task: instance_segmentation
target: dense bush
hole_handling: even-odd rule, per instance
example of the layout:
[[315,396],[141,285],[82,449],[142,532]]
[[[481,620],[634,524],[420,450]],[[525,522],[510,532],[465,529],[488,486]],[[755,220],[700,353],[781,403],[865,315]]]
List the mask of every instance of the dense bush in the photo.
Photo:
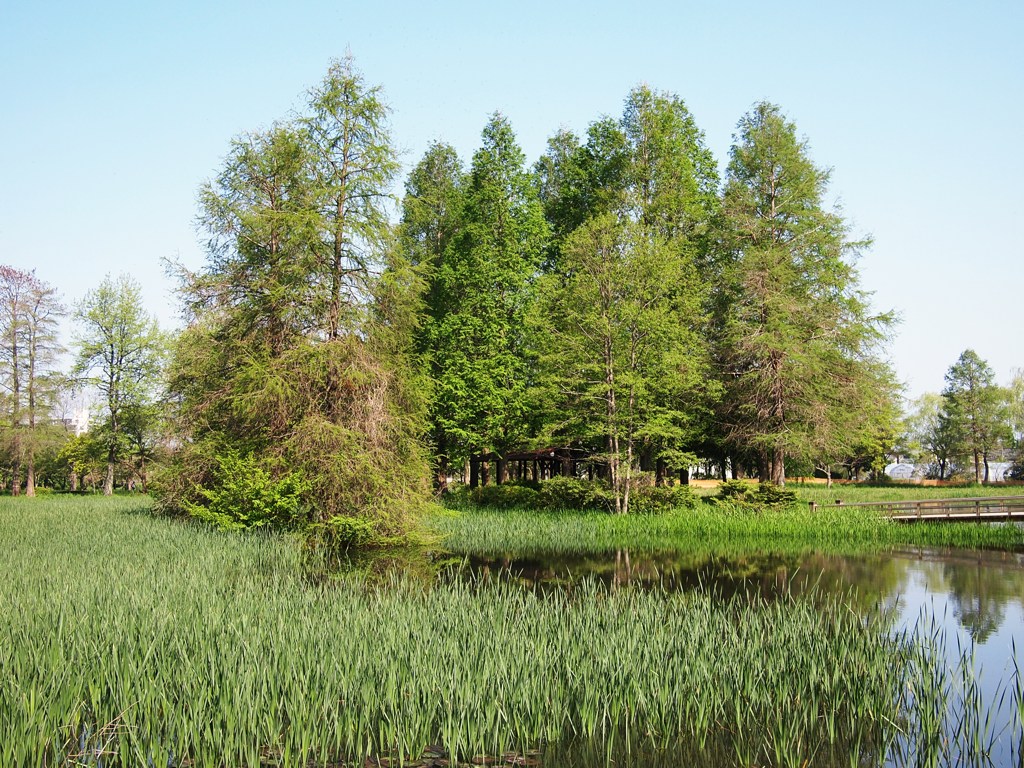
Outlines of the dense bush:
[[755,504],[774,507],[789,506],[797,502],[797,495],[795,491],[789,490],[775,485],[771,483],[759,483],[751,494],[751,501]]
[[[609,511],[613,505],[612,493],[601,481],[592,481],[566,476],[557,476],[539,483],[510,483],[482,486],[472,490],[460,489],[449,495],[448,502],[457,505],[467,500],[481,506],[504,510],[529,508],[556,511]],[[688,486],[661,487],[641,486],[632,491],[629,511],[641,514],[653,514],[673,509],[694,507],[698,499]]]
[[310,544],[322,545],[332,551],[347,550],[351,548],[359,548],[368,546],[380,540],[373,521],[364,517],[336,515],[325,522],[314,525],[311,530],[311,539]]
[[275,478],[270,471],[253,456],[242,456],[232,451],[217,458],[217,466],[213,473],[211,487],[198,486],[195,490],[202,501],[184,501],[185,510],[193,516],[225,530],[265,527],[281,530],[302,528],[308,521],[308,513],[302,505],[302,497],[309,487],[300,473],[291,472]]
[[482,486],[472,490],[470,497],[477,504],[499,509],[524,508],[532,508],[538,505],[538,492],[532,488],[514,483],[505,483],[503,484]]
[[695,507],[698,499],[690,487],[685,485],[678,485],[669,487],[643,487],[636,489],[630,500],[630,512],[641,514],[649,514],[663,512],[674,509]]
[[722,482],[719,487],[718,492],[718,498],[725,500],[736,501],[742,501],[747,500],[750,494],[753,489],[750,483],[743,480],[734,479]]
[[795,491],[782,488],[771,483],[759,483],[755,485],[742,480],[734,480],[722,482],[719,488],[719,492],[714,500],[725,501],[745,505],[767,507],[783,507],[793,505],[797,500],[797,495]]
[[557,510],[590,510],[594,509],[605,510],[609,508],[610,499],[608,490],[599,481],[591,481],[565,476],[557,476],[541,483],[538,495],[538,505],[543,508]]

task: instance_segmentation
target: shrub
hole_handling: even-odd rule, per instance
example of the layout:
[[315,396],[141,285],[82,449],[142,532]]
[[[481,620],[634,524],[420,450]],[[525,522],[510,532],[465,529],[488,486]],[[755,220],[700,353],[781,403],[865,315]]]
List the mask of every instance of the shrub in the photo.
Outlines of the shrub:
[[797,502],[797,495],[795,491],[789,490],[770,483],[760,483],[750,495],[750,501],[756,504],[773,507],[778,507],[789,506]]
[[523,508],[531,508],[537,506],[538,498],[538,492],[531,488],[513,483],[506,483],[499,485],[482,486],[472,490],[471,497],[476,504],[500,509]]
[[716,500],[723,501],[728,501],[736,504],[752,506],[782,507],[794,504],[797,500],[796,492],[775,485],[771,483],[760,483],[755,486],[745,481],[736,479],[722,482]]
[[600,482],[584,480],[572,477],[558,476],[541,482],[537,503],[541,508],[556,510],[585,510],[589,509],[608,510],[610,501],[609,493]]
[[721,482],[718,491],[718,498],[725,500],[741,502],[748,500],[753,491],[751,484],[742,480],[734,479]]
[[318,542],[333,551],[365,547],[375,542],[378,538],[373,521],[367,517],[335,515],[323,523],[313,526],[311,538],[316,538]]
[[217,466],[213,474],[213,487],[196,487],[196,494],[207,503],[184,500],[183,506],[189,514],[225,530],[238,530],[264,527],[282,530],[300,528],[307,522],[308,516],[302,504],[302,496],[310,486],[298,472],[290,472],[276,479],[254,456],[241,456],[232,451],[216,458]]
[[630,511],[639,514],[653,514],[681,508],[691,508],[697,504],[697,497],[689,486],[681,485],[669,487],[641,487],[635,490],[630,501]]

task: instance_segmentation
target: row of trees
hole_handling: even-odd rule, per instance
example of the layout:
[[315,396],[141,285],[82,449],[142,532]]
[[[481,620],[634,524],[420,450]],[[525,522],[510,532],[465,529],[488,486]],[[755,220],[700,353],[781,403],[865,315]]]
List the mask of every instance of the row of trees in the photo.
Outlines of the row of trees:
[[440,487],[453,466],[474,456],[495,457],[498,482],[505,480],[502,455],[523,445],[580,444],[600,461],[624,511],[639,466],[654,466],[658,480],[704,456],[730,457],[734,468],[747,467],[762,479],[784,484],[787,463],[828,468],[840,462],[880,456],[896,420],[894,377],[876,353],[892,318],[870,313],[852,262],[866,241],[852,239],[841,216],[823,207],[829,175],[810,161],[807,146],[775,105],[759,104],[740,123],[723,187],[703,136],[681,99],[640,86],[628,94],[622,118],[596,120],[582,140],[566,130],[551,137],[546,154],[530,170],[505,117],[493,115],[467,173],[451,146],[433,145],[409,176],[403,207],[400,244],[426,284],[416,346],[434,384],[429,427]]
[[[68,485],[74,490],[83,477],[102,478],[104,493],[111,494],[117,472],[124,473],[126,460],[137,464],[132,475],[144,484],[147,476],[145,462],[153,457],[161,422],[161,363],[167,344],[152,318],[144,311],[139,286],[127,278],[106,279],[74,308],[77,334],[73,341],[75,357],[70,371],[59,368],[66,349],[58,341],[59,326],[67,312],[53,288],[31,273],[0,266],[0,335],[0,382],[3,392],[2,449],[10,493],[34,496],[41,471],[50,485]],[[100,398],[89,434],[81,434],[72,408],[78,396],[86,389]]]
[[1024,478],[1024,372],[1016,371],[1008,388],[999,386],[991,368],[974,350],[968,349],[963,352],[946,374],[946,386],[942,392],[925,394],[913,403],[905,423],[902,451],[909,459],[925,465],[930,476],[943,480],[959,474],[969,476],[976,482],[990,482],[990,463],[1016,460],[1012,475]]

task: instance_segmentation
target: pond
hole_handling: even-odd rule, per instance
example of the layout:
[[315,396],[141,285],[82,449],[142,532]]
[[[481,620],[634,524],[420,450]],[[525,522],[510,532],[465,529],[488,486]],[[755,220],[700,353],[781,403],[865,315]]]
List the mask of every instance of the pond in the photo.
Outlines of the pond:
[[[763,551],[724,555],[620,550],[606,555],[549,555],[453,558],[445,568],[450,572],[477,581],[515,582],[531,589],[554,590],[569,587],[583,579],[598,580],[612,590],[653,589],[708,591],[726,598],[740,594],[771,600],[787,595],[809,595],[814,599],[841,598],[864,616],[883,610],[891,616],[893,632],[916,632],[926,637],[951,670],[950,702],[968,703],[975,727],[987,743],[978,753],[955,752],[947,763],[970,765],[1019,765],[1024,747],[1013,688],[1020,685],[1018,667],[1024,659],[1019,647],[1024,641],[1024,553],[941,549],[908,549],[884,553],[841,555],[816,553],[782,554]],[[591,765],[599,757],[579,749],[553,757],[559,765]],[[672,756],[643,754],[618,757],[619,764],[672,764]],[[947,720],[942,726],[949,731],[959,730],[961,722]]]

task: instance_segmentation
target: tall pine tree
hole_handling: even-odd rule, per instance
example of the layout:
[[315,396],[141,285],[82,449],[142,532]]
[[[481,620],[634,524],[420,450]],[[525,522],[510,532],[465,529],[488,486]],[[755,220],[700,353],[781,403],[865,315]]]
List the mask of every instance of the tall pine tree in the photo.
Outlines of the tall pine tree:
[[505,480],[505,464],[500,456],[522,441],[526,432],[530,370],[526,337],[526,315],[532,299],[531,283],[539,268],[547,230],[533,177],[524,167],[526,161],[507,118],[495,113],[482,132],[483,146],[475,153],[465,188],[461,230],[447,249],[436,277],[444,314],[437,320],[433,361],[435,368],[435,422],[451,459],[462,459],[481,454],[498,454],[498,482]]
[[[386,214],[390,185],[399,166],[387,127],[388,111],[378,88],[368,86],[349,58],[331,65],[323,81],[310,91],[306,113],[290,121],[235,141],[221,174],[203,189],[201,221],[210,236],[208,265],[202,272],[184,275],[184,292],[192,317],[177,346],[172,379],[183,446],[166,487],[165,503],[231,527],[266,524],[301,527],[314,523],[326,532],[353,530],[346,518],[364,517],[379,536],[402,535],[408,528],[409,516],[425,498],[427,471],[420,440],[424,404],[419,379],[409,362],[410,311],[415,284],[397,247]],[[264,488],[257,494],[278,503],[250,507],[229,503],[232,493],[259,480]]]
[[761,479],[784,485],[787,456],[805,461],[838,452],[822,442],[829,434],[840,440],[848,431],[847,412],[872,407],[872,387],[878,386],[875,395],[884,396],[885,368],[873,357],[876,346],[883,336],[890,318],[870,315],[866,295],[859,289],[853,259],[868,242],[849,239],[849,227],[839,215],[823,208],[829,173],[811,162],[806,142],[797,138],[796,129],[773,104],[760,103],[740,121],[727,172],[724,200],[726,265],[722,282],[718,352],[727,391],[723,416],[727,438],[736,448],[751,450],[758,459]]

